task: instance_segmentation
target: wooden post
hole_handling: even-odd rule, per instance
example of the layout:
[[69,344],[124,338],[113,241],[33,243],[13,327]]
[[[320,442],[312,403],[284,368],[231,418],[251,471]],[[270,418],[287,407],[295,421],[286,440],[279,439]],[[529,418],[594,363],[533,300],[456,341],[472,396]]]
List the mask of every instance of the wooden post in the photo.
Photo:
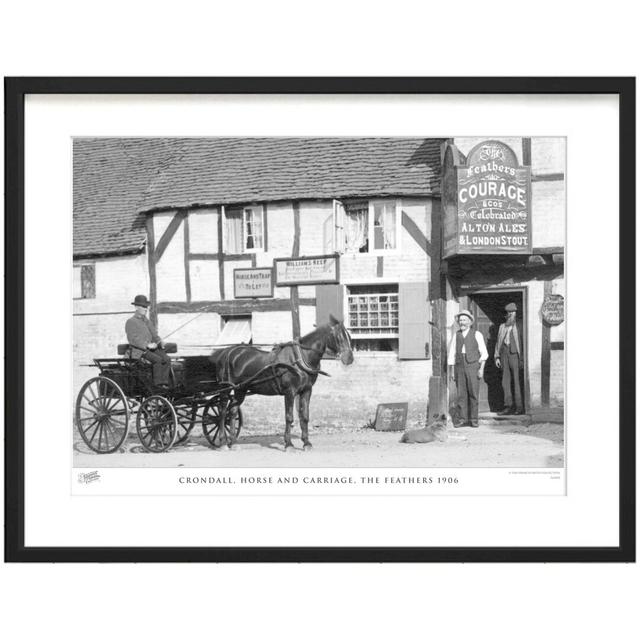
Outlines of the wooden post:
[[[294,339],[298,339],[301,333],[299,311],[299,298],[298,285],[290,287],[291,310],[292,316],[292,331]],[[300,209],[299,202],[295,201],[293,203],[294,229],[294,237],[292,251],[292,259],[300,256]]]
[[531,162],[532,158],[531,153],[531,138],[522,138],[523,163],[524,166],[531,166]]
[[189,222],[188,212],[184,218],[183,226],[184,248],[184,258],[185,280],[185,294],[187,303],[191,302],[191,293],[190,270],[190,263],[189,259],[190,251]]
[[219,278],[220,300],[225,300],[224,262],[223,243],[224,221],[224,207],[220,206],[218,213],[218,262]]
[[[542,340],[541,363],[541,404],[548,407],[550,403],[550,376],[551,354],[550,326],[542,320]],[[552,283],[549,279],[544,282],[544,296],[545,298],[552,293]]]
[[155,244],[153,220],[153,215],[147,215],[146,221],[147,239],[147,248],[149,279],[149,299],[151,304],[150,309],[150,320],[157,329],[158,324],[157,309],[157,294],[156,273]]
[[443,211],[440,200],[433,199],[431,213],[431,250],[428,254],[430,263],[430,271],[427,275],[430,283],[429,299],[431,304],[431,340],[432,374],[429,380],[428,393],[427,422],[430,416],[448,414],[447,389],[447,369],[446,296],[447,288],[446,277],[441,268],[442,226],[442,219]]

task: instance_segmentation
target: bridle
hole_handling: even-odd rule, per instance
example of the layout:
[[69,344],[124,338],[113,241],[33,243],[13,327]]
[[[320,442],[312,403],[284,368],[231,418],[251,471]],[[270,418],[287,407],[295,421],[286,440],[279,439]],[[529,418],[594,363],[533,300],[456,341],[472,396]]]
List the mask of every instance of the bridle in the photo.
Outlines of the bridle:
[[[348,335],[342,324],[337,324],[330,328],[330,336],[332,337],[337,348],[335,349],[327,344],[324,350],[316,349],[315,347],[302,344],[299,340],[294,340],[290,342],[279,345],[280,346],[292,346],[296,359],[293,363],[306,373],[312,375],[316,375],[320,374],[330,377],[330,375],[319,368],[315,369],[309,365],[304,356],[303,351],[311,351],[320,356],[321,356],[328,350],[338,355],[341,351],[342,337],[346,338],[347,343],[346,347],[350,347],[350,341]],[[341,329],[340,334],[336,333]]]

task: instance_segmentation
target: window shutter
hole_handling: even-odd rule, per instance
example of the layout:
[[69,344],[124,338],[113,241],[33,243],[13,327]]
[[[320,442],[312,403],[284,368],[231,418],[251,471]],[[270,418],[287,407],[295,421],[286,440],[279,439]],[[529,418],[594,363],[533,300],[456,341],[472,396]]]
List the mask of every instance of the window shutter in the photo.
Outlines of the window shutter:
[[344,320],[344,285],[316,285],[316,326],[328,323],[330,314],[339,320]]
[[417,282],[413,283],[399,283],[399,359],[428,359],[429,328],[429,318],[428,290],[426,282]]

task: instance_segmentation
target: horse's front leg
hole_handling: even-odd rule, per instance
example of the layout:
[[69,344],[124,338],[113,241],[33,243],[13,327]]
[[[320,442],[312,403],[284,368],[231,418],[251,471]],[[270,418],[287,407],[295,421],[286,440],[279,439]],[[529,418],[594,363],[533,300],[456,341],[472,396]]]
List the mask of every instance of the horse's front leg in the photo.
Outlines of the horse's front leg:
[[285,424],[284,443],[285,451],[292,446],[291,435],[291,429],[293,424],[294,404],[294,394],[288,393],[284,395],[285,403],[285,418],[286,426]]
[[308,433],[310,398],[312,389],[310,388],[301,393],[299,397],[299,417],[301,428],[301,435],[303,442],[303,448],[306,450],[312,449],[312,445],[309,440]]

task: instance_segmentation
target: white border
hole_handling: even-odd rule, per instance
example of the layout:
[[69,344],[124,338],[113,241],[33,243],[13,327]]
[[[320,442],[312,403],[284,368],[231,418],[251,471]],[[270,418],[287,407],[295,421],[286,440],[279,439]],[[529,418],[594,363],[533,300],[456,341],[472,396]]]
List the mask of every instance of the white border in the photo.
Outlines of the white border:
[[[618,286],[618,111],[617,96],[572,96],[125,96],[28,96],[25,102],[26,219],[25,472],[25,541],[27,546],[140,545],[239,545],[598,546],[618,545]],[[83,135],[277,135],[568,136],[568,205],[567,300],[573,322],[567,353],[567,397],[577,399],[568,406],[569,466],[567,497],[473,497],[217,498],[73,498],[69,492],[70,451],[68,446],[70,378],[46,376],[43,340],[54,340],[57,352],[71,355],[70,314],[70,289],[58,285],[69,282],[71,188],[70,137]],[[594,292],[607,291],[606,349],[594,342],[593,328],[579,319],[593,317]],[[589,399],[607,398],[606,413],[593,405]],[[595,174],[599,185],[606,185],[607,197],[593,191]],[[595,259],[605,246],[607,260]]]

